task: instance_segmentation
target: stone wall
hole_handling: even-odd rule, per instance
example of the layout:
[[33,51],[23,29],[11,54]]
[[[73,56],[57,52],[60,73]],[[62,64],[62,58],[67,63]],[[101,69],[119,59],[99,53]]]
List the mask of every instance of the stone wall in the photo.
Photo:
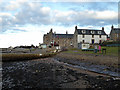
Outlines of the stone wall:
[[[64,37],[65,38],[61,37],[57,38],[58,37],[53,37],[53,34],[52,29],[50,32],[44,35],[43,39],[43,43],[49,45],[47,46],[51,45],[52,40],[53,41],[57,43],[55,44],[58,44],[61,48],[64,47],[71,47],[72,44],[73,46],[73,38],[68,37],[70,38]],[[66,33],[66,35],[67,35],[67,34]]]

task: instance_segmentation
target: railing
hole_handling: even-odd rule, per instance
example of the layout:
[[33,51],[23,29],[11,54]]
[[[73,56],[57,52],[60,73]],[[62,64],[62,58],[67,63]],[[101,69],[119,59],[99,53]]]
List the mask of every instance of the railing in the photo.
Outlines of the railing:
[[82,49],[82,51],[94,51],[96,49]]

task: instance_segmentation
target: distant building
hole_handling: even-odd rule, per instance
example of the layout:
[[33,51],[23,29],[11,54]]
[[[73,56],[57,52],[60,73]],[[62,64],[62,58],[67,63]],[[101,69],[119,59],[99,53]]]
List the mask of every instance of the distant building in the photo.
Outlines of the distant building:
[[75,48],[79,48],[81,45],[81,43],[85,43],[88,44],[86,43],[93,44],[98,44],[102,43],[102,42],[107,40],[107,35],[104,30],[104,27],[102,27],[102,30],[87,29],[78,29],[76,25],[74,34],[73,39],[73,44]]
[[39,44],[39,48],[43,49],[47,48],[47,45],[45,44]]
[[74,34],[68,34],[66,31],[66,34],[59,34],[53,33],[52,28],[49,33],[45,34],[44,35],[43,39],[43,43],[50,47],[55,46],[59,46],[60,48],[63,47],[72,47],[70,46],[77,48],[89,48],[89,44],[101,44],[102,42],[107,40],[108,39],[108,35],[105,33],[104,28],[103,26],[102,29],[102,30],[86,29],[78,29],[76,25]]
[[51,47],[54,46],[59,46],[60,48],[63,47],[71,47],[73,44],[73,34],[68,34],[68,33],[66,30],[66,34],[57,34],[54,32],[53,34],[52,28],[49,33],[45,34],[44,35],[43,39],[43,43],[46,44]]
[[120,40],[120,28],[114,28],[113,24],[111,27],[110,38],[110,40],[116,41]]

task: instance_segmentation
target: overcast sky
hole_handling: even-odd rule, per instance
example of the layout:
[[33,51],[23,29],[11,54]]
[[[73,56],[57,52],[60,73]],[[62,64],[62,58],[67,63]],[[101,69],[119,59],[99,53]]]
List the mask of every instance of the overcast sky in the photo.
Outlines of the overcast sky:
[[112,23],[117,29],[118,25],[118,1],[120,0],[66,0],[18,0],[0,0],[0,48],[12,46],[29,45],[33,44],[34,45],[38,45],[38,44],[43,42],[43,34],[46,34],[52,28],[57,33],[65,33],[67,29],[68,33],[73,34],[75,30],[76,29],[74,29],[76,25],[80,28],[99,29],[105,28],[105,31],[108,35],[110,32]]

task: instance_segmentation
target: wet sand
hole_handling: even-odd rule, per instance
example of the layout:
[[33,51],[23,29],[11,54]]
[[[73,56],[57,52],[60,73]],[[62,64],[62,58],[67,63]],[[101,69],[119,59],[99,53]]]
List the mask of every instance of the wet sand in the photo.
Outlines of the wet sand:
[[58,62],[56,59],[56,55],[55,57],[41,59],[37,59],[28,61],[14,62],[4,62],[2,66],[3,70],[2,78],[3,84],[3,89],[17,88],[21,89],[28,88],[37,88],[35,89],[44,88],[96,88],[100,89],[111,88],[120,88],[120,78],[102,74],[97,73],[88,71],[86,70],[80,69],[66,65],[62,62]]

